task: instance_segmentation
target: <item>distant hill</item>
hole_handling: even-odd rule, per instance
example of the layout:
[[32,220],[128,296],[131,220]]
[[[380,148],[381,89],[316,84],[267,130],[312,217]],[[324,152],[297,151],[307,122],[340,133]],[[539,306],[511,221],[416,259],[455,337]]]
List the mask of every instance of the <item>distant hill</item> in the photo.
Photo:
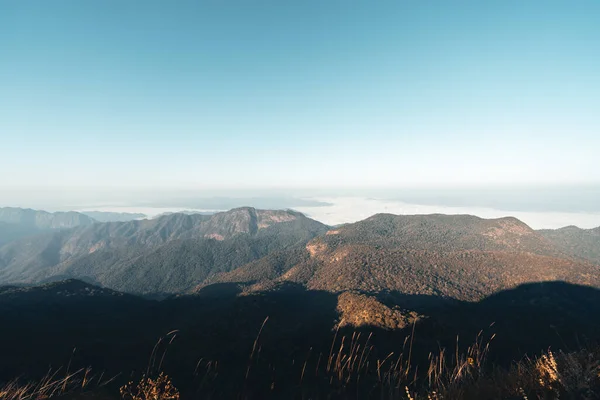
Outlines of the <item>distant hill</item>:
[[553,230],[541,230],[537,232],[547,239],[562,251],[575,257],[583,258],[600,265],[600,227],[592,229],[582,229],[575,226],[570,226],[559,229]]
[[253,282],[249,290],[263,290],[276,282],[289,281],[300,283],[308,288],[338,292],[354,290],[370,293],[389,291],[417,295],[431,295],[469,300],[479,299],[487,295],[528,282],[558,280],[600,287],[600,267],[564,252],[543,236],[515,218],[505,218],[488,220],[466,215],[432,215],[398,216],[387,214],[379,214],[362,221],[335,228],[309,242],[302,253],[295,249],[256,261],[236,270],[213,277],[213,282]]
[[0,282],[8,283],[19,282],[31,283],[68,278],[78,278],[105,286],[133,293],[150,294],[163,294],[178,293],[188,290],[199,284],[214,273],[228,271],[277,251],[296,246],[304,247],[309,240],[327,231],[326,226],[292,211],[269,211],[250,208],[242,208],[212,215],[196,215],[174,214],[151,220],[106,223],[76,228],[71,230],[45,234],[10,243],[0,248]]
[[205,215],[212,215],[217,213],[221,211],[203,211],[185,210],[181,210],[183,211],[171,212],[165,212],[157,215],[153,218],[157,218],[169,215],[176,214],[183,214],[192,215],[196,214]]
[[63,229],[68,229],[79,226],[87,226],[96,222],[93,218],[77,212],[61,212],[51,213],[44,211],[11,207],[0,208],[0,246],[11,241],[28,236],[37,234],[41,232]]
[[81,211],[81,213],[99,222],[124,222],[146,218],[147,217],[145,214],[139,213],[115,212],[95,211]]
[[78,212],[59,212],[51,213],[44,211],[11,207],[0,208],[0,222],[16,224],[23,226],[35,228],[41,230],[70,228],[83,225],[90,225],[94,223],[94,219]]

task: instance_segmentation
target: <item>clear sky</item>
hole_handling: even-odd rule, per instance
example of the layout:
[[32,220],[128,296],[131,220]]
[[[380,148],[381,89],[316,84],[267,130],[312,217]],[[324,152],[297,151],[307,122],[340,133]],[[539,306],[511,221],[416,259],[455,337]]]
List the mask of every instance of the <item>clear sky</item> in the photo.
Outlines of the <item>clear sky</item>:
[[159,188],[364,186],[600,183],[600,1],[587,1],[446,1],[223,0],[197,1],[124,1],[0,0],[0,187],[154,187]]

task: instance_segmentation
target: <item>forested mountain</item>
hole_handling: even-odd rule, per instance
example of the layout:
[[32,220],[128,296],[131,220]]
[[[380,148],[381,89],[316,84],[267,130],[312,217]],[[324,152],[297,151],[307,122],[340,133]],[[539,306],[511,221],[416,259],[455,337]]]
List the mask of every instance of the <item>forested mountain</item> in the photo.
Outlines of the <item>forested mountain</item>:
[[379,214],[365,220],[333,229],[309,242],[305,248],[305,253],[299,255],[296,249],[254,262],[236,270],[214,277],[212,282],[259,282],[249,289],[261,290],[278,282],[289,281],[300,283],[308,288],[338,292],[353,290],[373,293],[387,291],[419,295],[432,295],[472,300],[527,282],[558,280],[600,287],[600,267],[566,253],[522,222],[514,218],[488,220],[466,215],[431,215],[401,216]]
[[489,220],[467,215],[424,215],[402,216],[379,214],[359,222],[331,228],[293,211],[268,211],[245,207],[211,215],[191,214],[172,214],[149,220],[101,223],[41,234],[9,243],[0,248],[0,283],[35,283],[75,278],[109,288],[135,294],[160,295],[188,293],[214,283],[236,283],[248,291],[264,291],[286,282],[293,282],[306,288],[333,292],[356,291],[367,293],[394,292],[415,295],[432,295],[467,300],[474,300],[523,283],[555,280],[600,287],[600,267],[594,257],[596,232],[567,228],[562,230],[537,232],[519,220],[510,217]]
[[123,223],[104,223],[36,236],[10,243],[0,249],[0,281],[8,283],[30,283],[75,277],[127,292],[148,294],[179,293],[200,284],[209,276],[217,272],[228,271],[277,251],[296,246],[304,246],[311,239],[327,230],[326,226],[292,211],[267,211],[250,208],[242,208],[212,215],[196,215],[174,214],[151,220],[131,221]]
[[11,241],[28,236],[37,234],[42,232],[63,229],[67,229],[79,226],[87,226],[96,222],[93,218],[77,212],[61,212],[51,213],[44,211],[11,207],[0,208],[0,246]]
[[570,226],[559,229],[553,230],[543,230],[537,231],[543,236],[564,252],[578,258],[583,258],[595,263],[600,264],[600,227],[592,229],[583,229],[573,226]]
[[33,228],[14,223],[0,222],[0,246],[11,241],[16,240],[20,238],[39,233],[39,231],[37,228]]

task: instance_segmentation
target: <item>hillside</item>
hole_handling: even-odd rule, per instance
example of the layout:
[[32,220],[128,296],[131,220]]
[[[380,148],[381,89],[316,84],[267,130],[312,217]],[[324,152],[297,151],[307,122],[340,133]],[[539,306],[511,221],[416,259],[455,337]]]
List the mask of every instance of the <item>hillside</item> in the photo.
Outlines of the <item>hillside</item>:
[[268,211],[245,207],[211,215],[191,214],[172,214],[149,220],[103,223],[46,233],[12,242],[0,247],[0,283],[35,283],[75,278],[120,291],[155,296],[186,293],[217,283],[239,283],[246,292],[269,290],[284,282],[299,284],[308,289],[335,292],[355,291],[365,293],[397,292],[409,295],[431,295],[466,300],[474,300],[524,283],[555,280],[600,287],[600,266],[593,262],[594,231],[571,234],[573,246],[580,245],[588,249],[586,259],[577,256],[577,249],[561,245],[562,239],[551,240],[547,232],[537,232],[516,218],[484,219],[467,215],[420,215],[402,216],[379,214],[359,222],[331,228],[293,211]]
[[569,226],[560,229],[552,230],[540,230],[538,232],[562,251],[575,257],[586,259],[592,262],[600,265],[600,227],[592,229],[583,229],[573,226]]
[[94,211],[81,211],[81,213],[99,222],[124,222],[146,218],[148,217],[144,214],[140,213],[118,212]]
[[54,231],[62,229],[68,229],[79,226],[88,226],[96,222],[93,218],[77,212],[61,212],[51,213],[44,211],[11,207],[0,208],[0,246],[6,243],[25,237],[48,231]]
[[326,231],[326,226],[293,211],[271,211],[242,208],[212,215],[197,215],[173,214],[152,220],[106,223],[33,237],[8,244],[0,249],[0,282],[10,283],[17,282],[31,283],[70,278],[78,278],[108,287],[133,293],[150,294],[180,293],[197,285],[213,273],[228,271],[277,251],[294,246],[304,247],[309,240]]
[[37,228],[33,228],[14,223],[0,222],[0,246],[11,241],[35,234],[40,232]]
[[353,290],[375,293],[389,291],[418,295],[432,295],[472,300],[527,282],[558,280],[600,287],[600,267],[564,253],[549,241],[517,219],[507,218],[488,220],[466,215],[449,216],[440,215],[397,216],[386,214],[379,214],[365,220],[333,229],[309,242],[302,254],[295,250],[257,261],[234,271],[215,277],[214,282],[229,282],[254,283],[248,290],[261,290],[276,282],[287,281],[299,283],[310,289],[338,292]]

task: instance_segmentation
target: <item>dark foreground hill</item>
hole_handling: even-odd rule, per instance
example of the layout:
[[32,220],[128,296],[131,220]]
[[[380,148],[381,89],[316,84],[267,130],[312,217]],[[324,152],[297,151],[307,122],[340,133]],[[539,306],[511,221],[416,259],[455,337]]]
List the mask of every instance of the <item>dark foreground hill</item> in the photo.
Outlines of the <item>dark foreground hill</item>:
[[[115,393],[120,385],[151,370],[167,371],[186,398],[269,398],[320,398],[396,398],[381,390],[390,390],[377,377],[410,356],[411,363],[421,371],[427,371],[431,356],[445,347],[449,364],[455,352],[463,353],[479,336],[484,346],[495,333],[486,357],[495,368],[506,367],[526,354],[533,355],[544,349],[572,349],[599,338],[600,291],[592,288],[556,282],[526,284],[473,303],[397,293],[381,294],[379,298],[349,293],[339,295],[322,291],[305,290],[302,286],[287,284],[268,292],[240,295],[235,285],[222,284],[205,288],[196,295],[169,299],[158,302],[121,294],[77,281],[67,281],[34,288],[0,288],[0,320],[4,323],[0,333],[0,382],[18,376],[24,379],[42,376],[49,368],[69,365],[71,371],[90,366],[97,372],[115,378],[110,389]],[[364,360],[359,379],[350,371],[327,365],[354,351]],[[413,383],[413,369],[405,384],[414,387],[427,384],[427,372],[418,373]],[[393,327],[378,322],[399,321],[406,321]],[[343,323],[347,319],[366,323]],[[404,395],[403,385],[397,393]]]

